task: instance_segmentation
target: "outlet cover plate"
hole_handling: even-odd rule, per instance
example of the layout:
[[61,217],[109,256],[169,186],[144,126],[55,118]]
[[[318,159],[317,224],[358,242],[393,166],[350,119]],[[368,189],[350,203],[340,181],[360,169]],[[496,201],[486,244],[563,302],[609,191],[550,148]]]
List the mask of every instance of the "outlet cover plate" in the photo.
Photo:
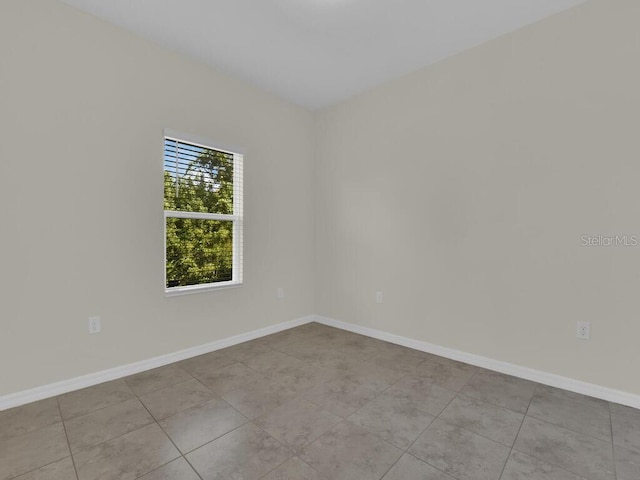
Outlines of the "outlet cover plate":
[[101,329],[101,320],[99,316],[91,316],[93,317],[89,317],[89,333],[91,334],[95,334],[100,333]]
[[577,321],[577,330],[576,335],[578,339],[586,340],[590,340],[590,322]]

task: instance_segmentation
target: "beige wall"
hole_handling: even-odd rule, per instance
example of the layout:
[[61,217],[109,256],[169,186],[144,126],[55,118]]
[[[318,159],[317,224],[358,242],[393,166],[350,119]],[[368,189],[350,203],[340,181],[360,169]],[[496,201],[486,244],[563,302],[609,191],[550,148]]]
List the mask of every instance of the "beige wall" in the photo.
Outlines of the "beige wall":
[[[312,313],[313,207],[312,199],[313,115],[151,44],[103,22],[51,0],[2,0],[0,7],[0,299],[0,395],[168,353],[303,316]],[[171,298],[163,296],[162,134],[165,127],[245,148],[245,286],[235,289]],[[87,317],[101,315],[103,332],[93,337],[87,334]],[[278,302],[275,289],[284,286],[286,298]]]
[[[588,3],[401,79],[322,112],[318,117],[319,158],[316,167],[317,210],[316,313],[329,317],[556,374],[640,394],[640,247],[581,247],[582,234],[640,234],[640,1],[613,0]],[[576,320],[592,321],[592,340],[587,342],[576,339]],[[373,298],[377,289],[384,292],[384,303],[378,306]]]

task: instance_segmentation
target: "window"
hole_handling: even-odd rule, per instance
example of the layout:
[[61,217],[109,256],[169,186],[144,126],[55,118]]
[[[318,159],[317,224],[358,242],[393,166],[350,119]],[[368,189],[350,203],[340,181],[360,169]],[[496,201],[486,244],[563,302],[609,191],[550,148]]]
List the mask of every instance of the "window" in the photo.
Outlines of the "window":
[[183,135],[165,133],[164,146],[164,206],[165,228],[165,292],[169,295],[242,284],[242,240],[243,228],[242,205],[242,154],[206,145],[210,142],[194,141]]

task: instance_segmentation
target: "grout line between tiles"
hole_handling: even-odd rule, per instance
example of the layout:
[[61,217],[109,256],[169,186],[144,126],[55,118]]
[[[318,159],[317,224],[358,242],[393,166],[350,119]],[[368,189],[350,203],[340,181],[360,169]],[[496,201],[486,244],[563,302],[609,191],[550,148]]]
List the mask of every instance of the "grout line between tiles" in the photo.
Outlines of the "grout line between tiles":
[[614,439],[613,432],[613,417],[611,405],[611,402],[607,402],[608,406],[609,414],[609,422],[611,437],[612,457],[613,461],[613,465],[614,475],[617,480],[618,477],[617,471],[616,452]]
[[264,429],[258,424],[251,420],[250,423],[251,423],[271,438],[272,438],[287,450],[291,455],[284,460],[276,466],[258,478],[258,480],[266,476],[278,468],[289,460],[298,454],[291,449],[290,450],[289,446],[281,442],[276,438],[271,435]]
[[456,478],[453,474],[445,472],[445,471],[421,459],[414,455],[409,452],[406,452],[406,454],[422,462],[447,476],[453,478],[451,479],[459,480],[457,476]]
[[[456,395],[453,396],[441,410],[433,419],[426,428],[422,430],[422,431],[416,438],[409,446],[404,452],[409,453],[409,451],[417,441],[433,423],[436,419],[437,420],[440,416],[457,397],[459,393],[460,392],[456,392]],[[425,460],[420,460],[423,461]],[[427,463],[429,462],[424,462]]]
[[[247,421],[218,436],[194,448],[183,453],[178,447],[178,451],[186,458],[185,456],[199,449],[204,446],[209,444],[234,431],[248,424],[249,423],[253,423],[253,420],[249,418],[234,407],[221,397],[218,397],[239,414],[244,418],[248,420]],[[160,426],[158,421],[157,423],[165,434],[171,439],[171,438],[161,425]]]
[[[460,397],[465,397],[465,395],[460,393],[455,396],[447,406],[437,417],[441,421],[483,438],[499,445],[503,446],[507,448],[512,448],[512,445],[506,444],[489,437],[487,435],[470,430],[462,426],[440,417],[440,416],[453,401]],[[520,415],[523,415],[523,419],[520,426],[521,427],[523,422],[526,415],[518,412],[514,412]],[[482,402],[495,407],[500,407],[496,405],[488,402],[487,402]],[[517,434],[514,438],[514,443],[517,436]],[[473,399],[477,401],[481,400]],[[469,398],[474,398],[472,397],[466,397]]]
[[470,401],[488,405],[501,410],[506,410],[512,413],[519,415],[525,415],[528,408],[523,412],[512,409],[486,400],[478,398],[466,393],[458,392],[457,396]]
[[[514,441],[514,445],[511,450],[528,456],[542,461],[548,464],[570,473],[571,473],[581,479],[585,478],[582,475],[566,467],[550,461],[546,459],[543,459],[533,455],[530,453],[519,450],[514,446],[516,442],[518,437],[516,435],[516,441]],[[523,424],[527,417],[536,419],[550,425],[570,431],[577,434],[584,435],[574,431],[544,420],[540,419],[539,418],[526,415],[523,420]],[[600,439],[594,437],[589,437],[603,442],[607,443]],[[615,460],[614,462],[614,469],[615,467]],[[518,434],[519,436],[520,432],[519,430]]]
[[[175,443],[173,440],[159,423],[156,419],[154,422],[172,444],[176,450],[179,456],[160,466],[157,468],[160,468],[172,462],[181,457],[185,459],[187,462],[200,478],[202,480],[199,474],[188,461],[185,456]],[[142,401],[140,401],[151,417],[154,418],[150,411]],[[138,478],[148,474],[157,469],[154,469],[139,476]]]
[[[513,451],[521,454],[535,459],[541,461],[554,467],[560,470],[571,474],[579,478],[579,480],[592,480],[588,479],[574,471],[569,469],[568,468],[538,457],[533,455],[530,453],[519,450],[514,446]],[[500,480],[502,479],[497,479]]]
[[154,424],[157,423],[154,418],[154,420],[140,427],[123,433],[113,437],[91,446],[82,449],[72,453],[72,456],[76,455],[80,453],[99,446],[111,441],[118,439],[128,434],[135,432]]
[[520,425],[512,443],[509,453],[504,463],[498,478],[500,480],[504,474],[504,472],[514,449],[515,444],[526,419],[532,402],[535,395],[535,390],[538,388],[536,387],[533,392],[529,401],[526,409],[522,418]]
[[62,412],[60,407],[59,398],[60,397],[56,397],[56,402],[62,423],[63,429],[64,429],[65,437],[69,451],[70,456],[76,477],[76,480],[80,479],[79,478],[74,456],[71,448],[70,443],[69,437],[67,431],[65,422],[62,416]]
[[[63,421],[68,421],[87,415],[92,414],[110,407],[124,403],[138,397],[125,382],[125,384],[129,389],[132,396],[124,400],[118,401],[108,405],[77,415],[72,416],[68,418],[64,418],[60,405],[59,408],[61,417]],[[52,397],[57,399],[59,405],[59,398],[69,393]],[[99,384],[92,387],[86,387],[91,388],[104,384]],[[81,391],[80,389],[75,392]],[[74,392],[68,392],[71,393],[76,393]],[[109,383],[108,381],[104,383]]]
[[[456,393],[452,398],[442,409],[439,414],[435,416],[428,426],[422,431],[405,451],[405,453],[414,457],[433,468],[444,473],[445,474],[454,478],[451,474],[444,471],[425,460],[419,458],[409,452],[409,451],[417,441],[434,422],[438,419],[446,423],[453,425],[445,420],[440,418],[442,414],[456,398],[463,394],[460,393],[464,388],[478,373],[479,369],[476,370]],[[475,432],[472,432],[462,427],[456,425],[456,427],[468,432],[479,436],[499,445],[504,445]],[[505,464],[508,459],[508,456]]]
[[[45,464],[33,469],[24,472],[17,475],[18,476],[13,476],[6,479],[7,480],[17,480],[21,477],[35,472],[43,468],[47,467],[67,458],[71,458],[71,456],[67,457],[66,456],[61,458],[60,458]],[[74,467],[74,472],[75,470],[75,465]],[[76,475],[77,477],[77,472]]]
[[[561,470],[571,473],[582,479],[582,475],[561,465],[548,461],[549,460],[539,458],[534,456],[529,453],[518,450],[515,446],[519,436],[525,421],[527,417],[536,419],[537,420],[553,426],[555,427],[562,428],[571,432],[591,438],[606,443],[606,441],[599,438],[569,429],[551,422],[549,422],[540,418],[528,415],[529,413],[529,406],[530,408],[533,401],[533,397],[531,397],[527,410],[520,426],[520,430],[518,430],[518,435],[516,435],[516,439],[513,443],[513,447],[511,448],[511,452],[515,451],[522,454],[542,461],[560,469]],[[615,476],[615,459],[612,454],[614,472]],[[612,436],[612,443],[611,441],[612,452],[613,454],[613,434]],[[543,384],[538,384],[539,386]],[[508,454],[511,456],[511,453]]]
[[380,477],[380,479],[378,480],[382,480],[389,472],[400,460],[406,453],[405,451],[401,451],[401,453],[397,460],[392,463],[384,472]]
[[211,393],[212,393],[213,397],[192,405],[186,407],[176,411],[164,417],[159,418],[152,414],[142,399],[138,398],[139,402],[144,406],[154,420],[154,421],[158,423],[162,421],[172,417],[192,408],[198,407],[203,405],[209,402],[215,398],[221,398],[218,394],[197,379],[194,379],[204,387]]
[[202,476],[200,474],[192,464],[186,457],[186,455],[182,455],[182,457],[196,475],[200,480],[204,480]]
[[[161,469],[162,468],[183,457],[181,454],[180,456],[170,460],[167,462],[159,466],[136,477],[135,478],[136,480],[141,478],[154,472]],[[198,474],[198,477],[202,480],[202,479]]]
[[125,377],[123,379],[127,385],[137,397],[149,394],[184,382],[189,380],[179,380],[162,386],[151,390],[140,393],[136,392],[126,379],[129,378],[142,375],[152,371],[163,369],[169,367],[174,366],[185,373],[192,378],[196,377],[183,368],[177,365],[177,364],[181,362],[175,362],[166,365],[149,370],[141,372],[137,374]]
[[591,434],[583,433],[585,432],[578,431],[572,428],[552,422],[534,415],[527,415],[531,418],[533,418],[555,426],[569,431],[573,433],[606,443],[613,443],[613,439],[609,440],[606,440],[600,437],[597,437]]
[[318,470],[311,465],[306,461],[298,454],[294,456],[314,471],[317,472],[318,472],[318,474],[323,476],[324,478],[324,474],[323,474]]
[[611,441],[602,439],[602,438],[581,432],[575,430],[549,421],[532,415],[526,415],[528,417],[545,423],[568,431],[581,436],[587,437],[594,440],[604,443],[614,443]]

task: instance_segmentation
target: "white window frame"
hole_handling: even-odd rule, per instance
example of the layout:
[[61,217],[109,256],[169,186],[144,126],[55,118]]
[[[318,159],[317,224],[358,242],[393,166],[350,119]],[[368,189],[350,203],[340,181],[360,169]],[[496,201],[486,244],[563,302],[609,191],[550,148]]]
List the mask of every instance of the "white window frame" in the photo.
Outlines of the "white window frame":
[[[165,139],[180,141],[207,149],[219,151],[233,155],[234,174],[233,183],[234,194],[233,199],[233,215],[195,212],[164,210],[163,229],[163,246],[164,292],[165,296],[175,296],[238,287],[243,284],[243,162],[245,153],[243,149],[222,146],[218,143],[205,138],[178,132],[165,128],[162,143],[164,152]],[[167,218],[182,218],[229,221],[233,221],[232,260],[232,280],[228,281],[168,288],[166,274],[167,269],[166,246],[166,234]]]

